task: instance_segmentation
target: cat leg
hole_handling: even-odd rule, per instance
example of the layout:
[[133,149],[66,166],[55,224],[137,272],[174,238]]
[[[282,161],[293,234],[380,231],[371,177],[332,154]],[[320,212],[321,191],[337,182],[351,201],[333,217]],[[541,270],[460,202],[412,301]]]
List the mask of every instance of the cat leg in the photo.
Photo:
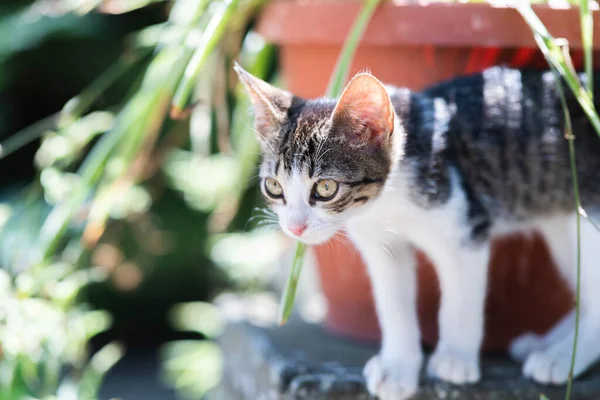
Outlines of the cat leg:
[[[598,264],[600,259],[600,234],[587,220],[581,219],[581,279],[580,304],[581,308],[578,343],[574,372],[574,377],[580,376],[584,372],[600,358],[600,348],[597,344],[600,333],[600,293],[597,289],[600,285],[600,269]],[[553,384],[564,384],[568,378],[571,361],[575,329],[574,320],[571,325],[565,318],[563,335],[556,335],[554,342],[548,344],[545,349],[533,351],[526,359],[523,368],[524,375],[540,383]],[[574,214],[568,220],[565,227],[566,238],[571,244],[571,255],[572,261],[559,266],[568,281],[574,285],[576,278],[576,244],[577,236]],[[563,269],[570,265],[570,270]]]
[[[574,269],[575,257],[573,250],[573,244],[568,234],[569,228],[569,223],[574,222],[567,216],[543,220],[538,225],[538,229],[545,241],[555,264],[563,276],[573,287],[575,283]],[[509,347],[509,354],[516,361],[523,362],[532,352],[544,350],[554,343],[568,335],[575,320],[575,315],[574,310],[565,316],[552,328],[546,333],[541,335],[531,332],[524,333],[512,341]]]
[[531,332],[524,333],[512,341],[508,350],[512,359],[518,362],[523,362],[532,352],[544,350],[554,343],[568,335],[575,321],[575,311],[573,310],[566,315],[553,327],[545,334],[541,335]]
[[416,263],[414,251],[407,242],[398,241],[388,246],[386,242],[375,241],[373,235],[369,235],[369,230],[349,234],[358,248],[367,266],[370,277],[380,325],[382,333],[382,342],[379,354],[370,359],[363,370],[369,391],[381,400],[404,400],[416,393],[422,361],[419,326],[416,311]]
[[471,383],[480,380],[479,353],[483,337],[484,313],[490,247],[488,242],[480,244],[468,244],[455,243],[455,238],[432,244],[431,249],[426,249],[437,270],[442,295],[439,316],[439,340],[434,353],[429,360],[427,371],[431,377],[457,384]]

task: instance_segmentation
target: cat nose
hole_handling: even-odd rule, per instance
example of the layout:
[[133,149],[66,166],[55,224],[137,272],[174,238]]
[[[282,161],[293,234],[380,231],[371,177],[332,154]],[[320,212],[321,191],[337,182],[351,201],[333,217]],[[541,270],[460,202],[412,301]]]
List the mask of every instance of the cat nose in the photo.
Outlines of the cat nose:
[[297,236],[301,236],[306,229],[307,228],[307,224],[305,222],[304,224],[292,225],[288,226],[288,228],[293,234]]

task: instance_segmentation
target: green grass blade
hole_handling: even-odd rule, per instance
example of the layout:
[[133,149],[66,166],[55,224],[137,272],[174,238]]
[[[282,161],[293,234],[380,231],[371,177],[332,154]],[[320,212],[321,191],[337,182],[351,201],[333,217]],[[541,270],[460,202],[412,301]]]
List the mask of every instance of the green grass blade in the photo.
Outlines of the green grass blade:
[[60,114],[57,113],[44,118],[14,134],[2,143],[0,143],[0,160],[8,156],[23,147],[44,135],[48,131],[55,129],[60,118]]
[[287,322],[292,312],[295,295],[299,280],[300,275],[304,260],[304,255],[306,250],[306,246],[304,243],[298,242],[295,255],[292,266],[292,269],[285,287],[283,294],[284,301],[280,303],[279,320],[279,324],[282,325]]
[[4,158],[26,145],[39,138],[47,131],[57,128],[61,129],[64,128],[83,115],[99,96],[138,61],[141,53],[129,55],[120,59],[102,74],[78,95],[68,101],[60,112],[47,117],[27,127],[13,135],[0,145],[0,159]]
[[580,16],[581,22],[582,42],[584,54],[584,64],[586,75],[586,89],[591,100],[593,101],[593,78],[592,80],[593,73],[593,17],[590,11],[588,0],[580,0]]
[[543,24],[533,10],[528,2],[523,2],[516,8],[532,30],[537,44],[540,49],[546,57],[552,67],[556,69],[566,82],[573,93],[596,132],[600,137],[600,121],[591,98],[586,90],[582,87],[575,71],[570,63],[565,60],[563,49],[561,44],[553,37],[549,33]]
[[[117,153],[122,157],[124,150],[130,151],[140,144],[145,136],[151,131],[152,125],[157,119],[160,113],[166,115],[166,110],[160,109],[161,98],[171,98],[176,86],[191,55],[187,48],[173,46],[160,51],[151,63],[146,72],[140,89],[121,111],[112,130],[104,134],[94,146],[83,162],[78,171],[81,181],[66,200],[54,207],[44,222],[40,231],[40,253],[42,263],[46,262],[57,250],[75,213],[96,188],[105,171],[105,167],[109,159]],[[122,161],[131,161],[124,157]]]
[[62,128],[70,124],[75,120],[81,117],[89,108],[108,88],[128,71],[140,58],[144,54],[148,54],[150,49],[144,49],[136,53],[126,55],[120,58],[78,95],[69,100],[65,105],[61,111],[61,117],[58,126]]
[[346,40],[339,56],[333,73],[330,80],[327,90],[328,97],[336,97],[340,95],[344,87],[355,52],[373,14],[381,0],[366,0],[363,5]]
[[[167,1],[165,0],[128,0],[126,1],[120,1],[102,2],[100,6],[100,11],[103,12],[113,14],[123,14],[131,12],[148,6],[152,4]],[[95,4],[100,2],[98,0],[94,0]]]
[[[327,90],[327,95],[331,97],[337,97],[342,93],[351,63],[361,38],[376,8],[379,4],[381,0],[365,0],[363,6],[358,15],[347,37],[331,77]],[[297,242],[296,253],[289,278],[283,293],[280,309],[279,323],[284,324],[288,320],[292,310],[299,276],[303,261],[306,247],[303,243]]]
[[[568,142],[570,161],[570,165],[573,183],[573,191],[577,211],[582,209],[579,192],[578,179],[576,164],[576,157],[574,143],[575,138],[573,134],[571,121],[565,96],[559,74],[556,71],[557,87],[560,97],[563,114],[565,129],[565,137]],[[565,396],[565,400],[569,400],[571,397],[573,374],[575,365],[578,339],[580,314],[580,292],[581,248],[581,234],[580,230],[581,220],[581,215],[578,211],[576,215],[577,237],[577,266],[575,300],[575,328],[572,355],[570,369]]]
[[[67,200],[55,206],[44,222],[40,231],[39,243],[40,263],[44,264],[56,253],[75,214],[84,202],[97,188],[108,160],[118,153],[122,158],[124,150],[130,151],[140,144],[160,111],[161,98],[171,98],[192,56],[192,51],[181,42],[160,49],[147,68],[140,87],[119,113],[115,125],[112,130],[104,134],[86,157],[77,172],[81,179],[81,184],[74,188]],[[191,31],[204,11],[208,0],[198,0],[184,3],[195,7],[188,7],[183,16],[170,15],[170,19],[179,21]],[[122,149],[117,146],[122,143],[126,145]],[[173,13],[178,8],[174,7]],[[116,148],[121,152],[115,152]]]
[[224,34],[231,19],[239,3],[239,0],[230,0],[228,4],[224,5],[212,16],[210,21],[204,32],[200,43],[185,71],[184,76],[175,94],[173,101],[172,115],[176,117],[182,114],[185,109],[191,95],[192,91],[196,84],[198,77],[211,53],[219,43]]
[[[568,378],[565,400],[569,400],[571,397],[572,384],[576,358],[577,347],[579,334],[580,316],[580,297],[581,275],[581,234],[580,230],[581,224],[581,215],[578,211],[576,214],[577,236],[577,266],[576,283],[575,316],[575,328],[571,363]],[[578,210],[581,209],[581,205],[578,192],[576,175],[575,150],[572,138],[569,142],[569,151],[571,158],[571,168],[574,178],[574,183],[576,202],[578,205]]]
[[44,222],[40,230],[40,262],[45,262],[53,255],[60,244],[71,220],[81,204],[83,203],[102,174],[102,170],[106,160],[119,141],[120,137],[120,131],[114,130],[103,135],[99,141],[95,144],[91,152],[85,159],[84,163],[80,168],[81,184],[77,186],[64,202],[54,207]]

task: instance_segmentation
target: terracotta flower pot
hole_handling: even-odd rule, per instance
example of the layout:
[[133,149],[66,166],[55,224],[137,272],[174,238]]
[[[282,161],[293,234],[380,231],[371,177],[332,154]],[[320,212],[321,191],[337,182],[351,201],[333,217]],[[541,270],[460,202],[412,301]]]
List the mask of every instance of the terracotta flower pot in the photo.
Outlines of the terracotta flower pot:
[[[456,75],[476,72],[493,65],[501,64],[517,67],[548,68],[544,58],[537,50],[531,32],[516,10],[484,4],[443,3],[424,5],[384,2],[375,13],[354,59],[351,74],[367,68],[384,82],[417,90]],[[505,349],[512,338],[525,331],[544,332],[572,307],[572,295],[553,268],[546,247],[541,239],[536,235],[528,237],[518,236],[496,241],[492,256],[486,312],[486,349]],[[361,4],[354,1],[305,1],[273,1],[263,10],[257,29],[266,39],[279,45],[282,72],[289,89],[302,97],[317,97],[323,95],[341,47]],[[378,339],[380,334],[372,300],[370,283],[359,255],[338,242],[315,248],[322,286],[329,303],[329,311],[326,323],[328,328],[343,335],[363,339]],[[437,339],[437,313],[440,297],[436,274],[424,255],[420,254],[418,308],[424,343],[434,345]],[[582,64],[579,9],[553,9],[547,6],[538,6],[534,9],[554,36],[567,38],[573,50],[572,55],[576,68]],[[596,28],[594,43],[600,43],[600,32]],[[596,65],[600,59],[595,52]]]

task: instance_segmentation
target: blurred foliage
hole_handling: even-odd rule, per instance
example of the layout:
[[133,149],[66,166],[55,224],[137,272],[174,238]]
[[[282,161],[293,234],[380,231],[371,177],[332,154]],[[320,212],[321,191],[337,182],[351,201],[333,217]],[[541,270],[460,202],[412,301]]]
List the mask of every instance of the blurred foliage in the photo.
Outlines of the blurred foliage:
[[[218,386],[221,378],[223,363],[219,347],[211,340],[201,342],[193,341],[179,341],[168,344],[164,349],[165,366],[164,377],[188,399],[197,399],[205,397]],[[213,259],[231,268],[232,273],[237,273],[237,278],[249,282],[247,271],[262,272],[260,267],[273,262],[269,257],[279,258],[282,246],[277,246],[272,238],[255,236],[242,235],[225,235],[213,248]],[[213,305],[204,303],[189,303],[177,305],[171,313],[174,326],[180,330],[198,332],[208,339],[216,338],[222,331],[224,323],[219,309]],[[356,49],[372,15],[381,0],[365,0],[352,28],[347,37],[344,47],[339,56],[337,64],[332,74],[327,92],[328,96],[339,96],[343,89]],[[280,303],[279,324],[285,323],[290,316],[293,306],[296,288],[298,284],[306,246],[298,241],[291,270]],[[259,57],[257,61],[258,65],[249,72],[264,79],[265,71],[260,69],[266,64]],[[207,187],[197,191],[197,195],[204,200],[200,204],[214,204],[218,201],[206,197]],[[226,193],[241,183],[236,181],[234,185],[223,184],[223,193]],[[262,221],[267,224],[273,223],[268,212]],[[259,56],[270,57],[268,46]],[[182,171],[174,171],[173,176],[183,177]],[[231,173],[218,178],[222,183]],[[249,171],[250,164],[245,164],[242,171]]]
[[[163,379],[175,387],[183,398],[190,399],[199,399],[205,396],[220,383],[222,369],[222,358],[220,350],[217,344],[210,340],[201,341],[187,340],[178,340],[165,345],[162,350],[162,357],[165,361],[163,367]],[[209,303],[195,302],[177,305],[172,311],[172,325],[183,331],[194,331],[209,339],[215,339],[222,331],[224,322],[217,307]]]
[[[169,309],[176,303],[206,301],[226,286],[250,288],[262,280],[261,267],[274,261],[283,246],[271,233],[253,230],[271,218],[247,223],[262,200],[255,179],[258,149],[245,97],[231,66],[235,60],[257,76],[271,80],[275,70],[276,51],[251,30],[253,19],[264,0],[51,0],[13,1],[0,4],[0,166],[11,174],[0,174],[0,358],[1,399],[37,398],[94,399],[104,372],[121,357],[122,347],[113,342],[90,354],[89,339],[104,331],[99,343],[118,338],[129,344],[170,338]],[[195,362],[167,361],[173,385],[184,388],[192,379],[194,371],[182,378],[178,364],[205,368],[199,385],[208,391],[218,376],[218,352],[211,342],[180,342],[164,352],[171,361],[186,353]],[[210,311],[197,312],[201,329],[184,329],[212,339]]]
[[[86,362],[88,355],[87,343],[91,337],[107,329],[111,321],[111,315],[104,311],[94,311],[76,301],[77,295],[81,288],[93,281],[102,279],[102,272],[97,269],[78,270],[73,266],[77,264],[77,253],[67,250],[65,259],[41,269],[9,262],[5,257],[9,252],[6,247],[14,247],[20,250],[13,253],[21,260],[27,259],[27,247],[21,248],[22,244],[31,239],[47,210],[38,203],[27,205],[27,200],[17,197],[0,203],[0,217],[2,256],[2,264],[18,268],[20,272],[0,270],[0,390],[0,399],[72,399],[95,398],[103,375],[122,355],[121,345],[114,343],[107,345]],[[65,364],[73,366],[68,374],[62,369]]]

